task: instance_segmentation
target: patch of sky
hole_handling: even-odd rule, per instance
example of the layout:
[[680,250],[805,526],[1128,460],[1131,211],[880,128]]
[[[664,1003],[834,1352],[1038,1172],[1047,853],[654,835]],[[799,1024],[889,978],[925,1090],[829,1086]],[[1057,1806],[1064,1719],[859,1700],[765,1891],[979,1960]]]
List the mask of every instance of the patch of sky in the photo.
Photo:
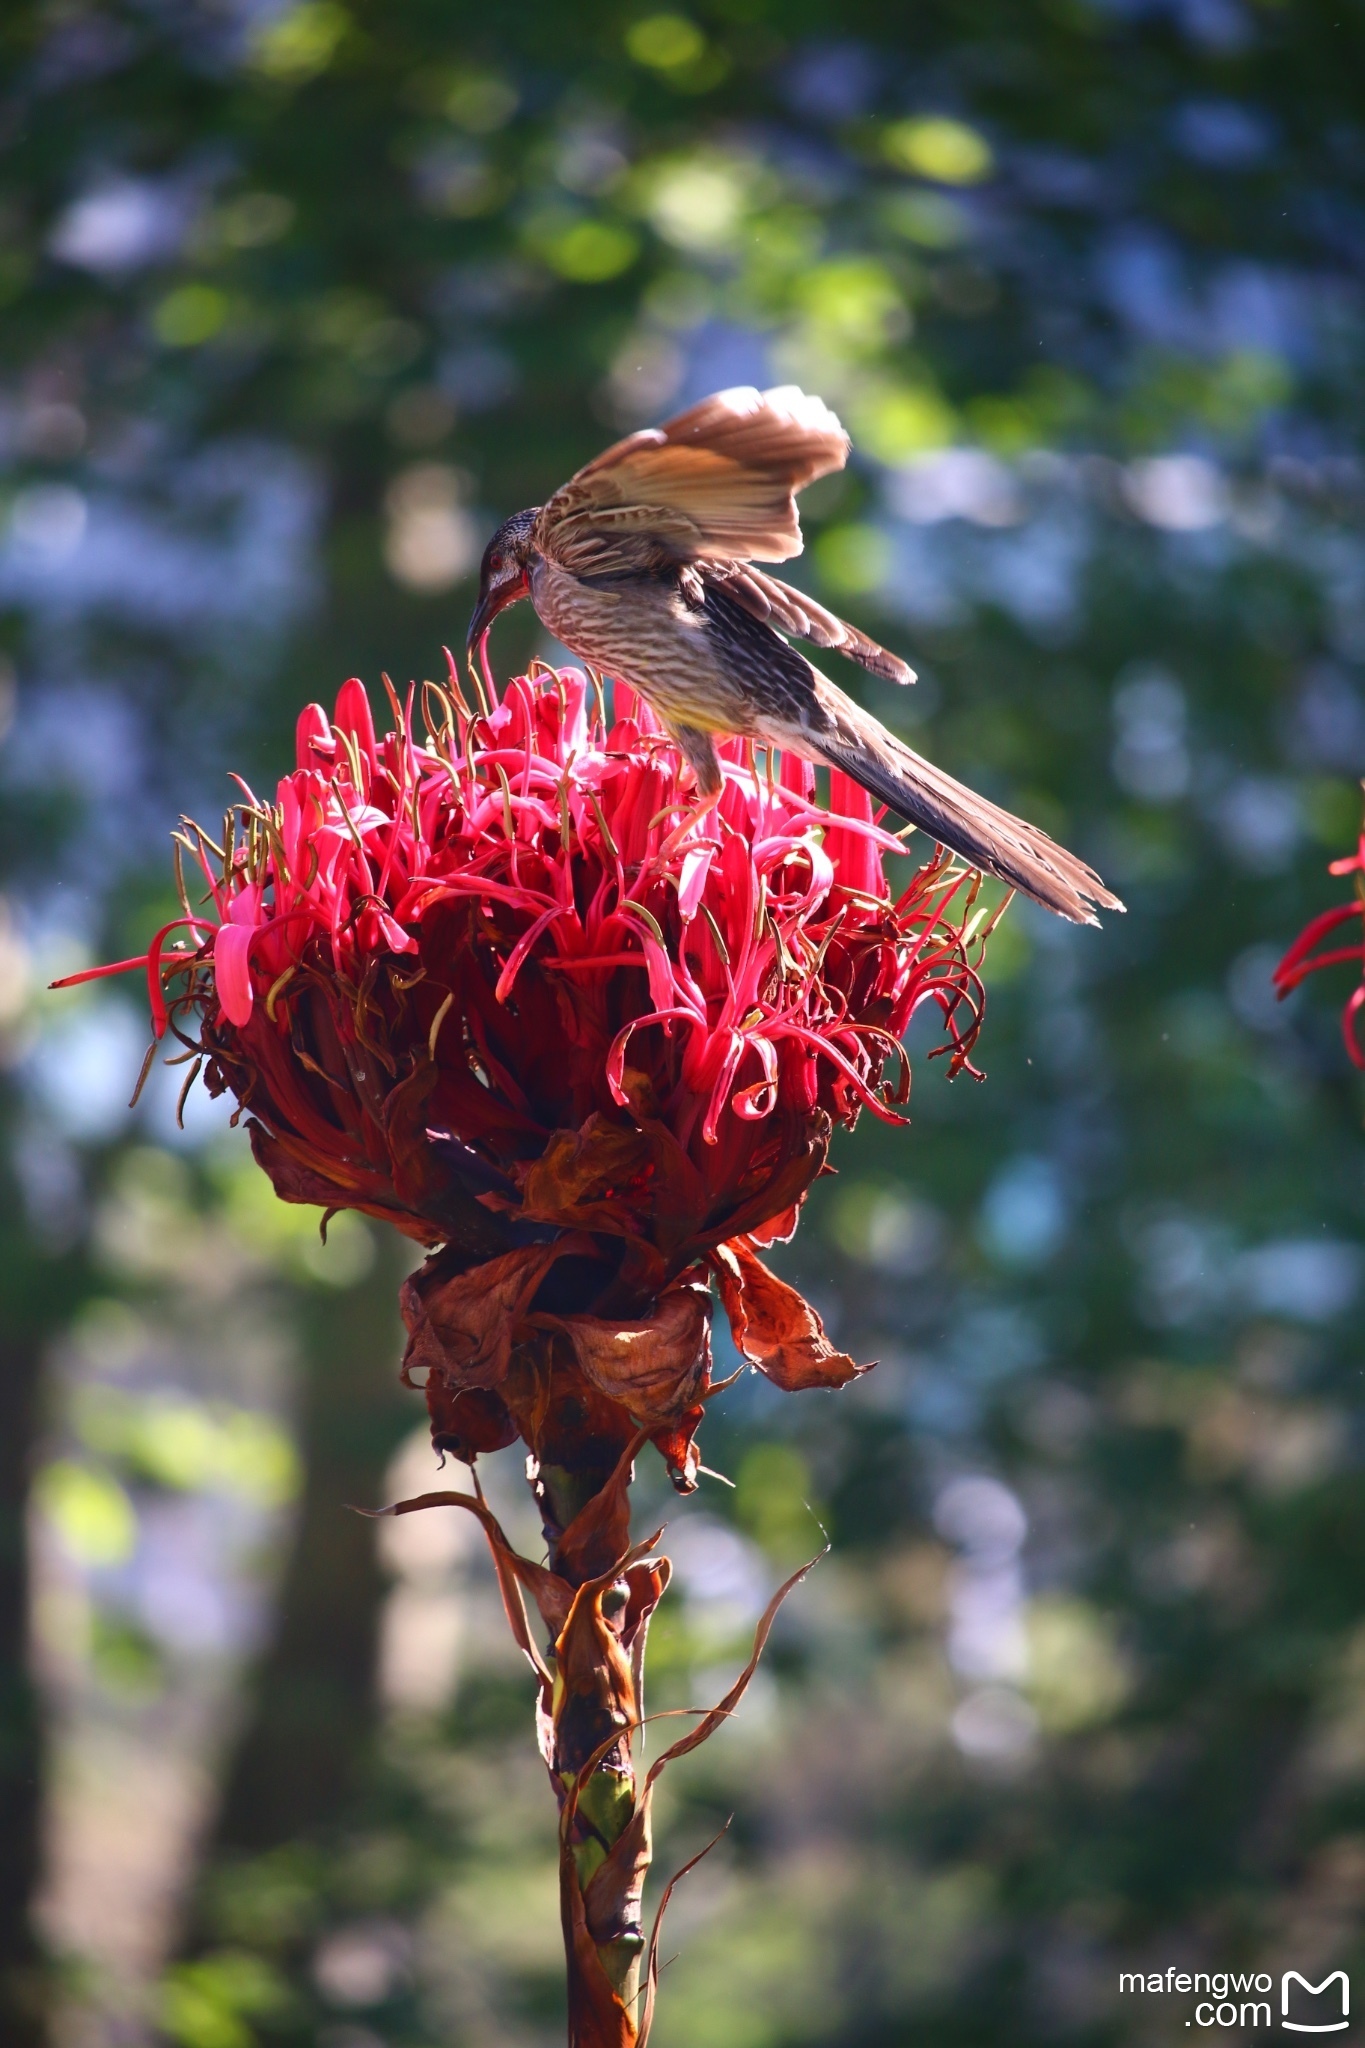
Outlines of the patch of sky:
[[1250,1030],[1270,1037],[1286,1033],[1293,1011],[1293,997],[1281,1002],[1273,982],[1274,971],[1285,949],[1283,945],[1257,944],[1246,948],[1235,957],[1225,976],[1225,987],[1230,1008],[1239,1021]]
[[955,586],[958,578],[946,572],[951,559],[935,531],[907,525],[892,529],[887,566],[880,594],[889,611],[918,625],[944,627],[961,622],[969,613],[969,606]]
[[1036,518],[1008,531],[987,532],[948,517],[932,525],[905,523],[892,527],[881,593],[889,609],[921,625],[949,625],[963,618],[973,603],[996,603],[1033,636],[1048,644],[1067,633],[1075,620],[1081,575],[1091,550],[1093,535],[1084,514],[1062,501],[1044,508]]
[[467,342],[442,354],[437,370],[437,381],[440,389],[466,411],[475,413],[491,410],[508,399],[517,388],[519,377],[515,363],[508,353],[489,342]]
[[142,1132],[148,1142],[190,1151],[217,1144],[246,1146],[246,1132],[240,1125],[235,1133],[230,1122],[235,1107],[230,1096],[211,1097],[200,1078],[181,1097],[191,1070],[190,1065],[168,1066],[159,1058],[151,1069],[139,1106],[139,1119]]
[[1365,1252],[1358,1245],[1324,1238],[1283,1238],[1242,1254],[1235,1268],[1235,1286],[1249,1307],[1264,1314],[1281,1314],[1292,1320],[1322,1325],[1333,1320],[1356,1302],[1365,1268]]
[[316,595],[315,541],[322,507],[317,481],[294,453],[265,442],[237,441],[215,445],[173,474],[168,507],[127,491],[83,494],[69,485],[35,484],[17,494],[0,545],[0,601],[56,619],[98,613],[197,637],[245,624],[255,634],[275,632],[299,614]]
[[1009,159],[1010,165],[1023,189],[1034,200],[1046,206],[1087,209],[1101,205],[1107,196],[1107,184],[1103,168],[1085,156],[1056,147],[1031,147],[1012,150]]
[[1227,494],[1224,480],[1215,465],[1202,456],[1184,452],[1140,459],[1129,465],[1123,476],[1123,494],[1131,510],[1143,521],[1164,531],[1183,535],[1197,533],[1217,526],[1227,517]]
[[1029,1372],[1041,1364],[1047,1352],[1042,1332],[1035,1318],[1020,1305],[1003,1302],[973,1302],[963,1301],[955,1316],[946,1354],[950,1364],[975,1386],[991,1386]]
[[4,752],[0,781],[12,788],[67,790],[101,807],[106,816],[130,804],[140,790],[144,745],[136,710],[113,689],[96,684],[48,682],[25,696],[24,715],[16,724]]
[[770,1577],[759,1549],[728,1524],[701,1513],[682,1513],[671,1523],[668,1533],[668,1547],[676,1578],[690,1603],[723,1610],[739,1626],[749,1625],[762,1611],[770,1590]]
[[957,1370],[930,1354],[918,1354],[907,1361],[905,1389],[901,1405],[911,1428],[927,1437],[952,1441],[967,1438],[975,1429],[981,1416],[981,1398],[977,1389],[967,1384]]
[[926,454],[889,473],[885,498],[890,512],[917,525],[932,525],[952,518],[987,527],[1014,526],[1024,515],[1025,509],[1014,473],[1002,462],[981,449],[952,448]]
[[978,1235],[986,1251],[1002,1265],[1024,1269],[1044,1265],[1060,1249],[1066,1235],[1068,1220],[1066,1194],[1062,1176],[1055,1162],[1035,1154],[1023,1154],[1006,1163],[992,1181],[983,1200],[978,1221]]
[[981,548],[979,583],[982,596],[994,599],[1036,637],[1051,641],[1072,624],[1077,610],[1080,577],[1090,552],[1090,535],[1087,521],[1070,507],[1058,504],[1015,532],[1000,535]]
[[1232,170],[1246,170],[1263,160],[1275,141],[1274,125],[1262,111],[1230,99],[1200,99],[1187,101],[1172,115],[1171,132],[1178,149],[1191,160],[1214,168]]
[[261,1515],[230,1499],[204,1494],[150,1497],[140,1507],[137,1549],[125,1565],[109,1575],[108,1592],[119,1595],[159,1644],[190,1657],[239,1655],[255,1645],[262,1617],[260,1597],[234,1566],[245,1541],[259,1536]]
[[105,1143],[117,1136],[129,1122],[129,1100],[143,1061],[148,1036],[146,1024],[129,1002],[113,996],[94,998],[57,1020],[44,1033],[22,1064],[21,1073],[35,1106],[62,1136],[78,1143]]
[[97,178],[62,211],[48,236],[48,252],[59,262],[115,282],[145,267],[168,262],[177,255],[189,230],[199,197],[198,183],[181,178],[156,179],[111,172]]
[[107,75],[129,61],[138,49],[138,38],[131,26],[94,13],[51,17],[46,32],[31,59],[28,81],[35,94],[57,93],[67,87]]
[[72,1144],[58,1134],[46,1116],[31,1114],[21,1119],[11,1154],[29,1227],[47,1249],[58,1252],[74,1244],[84,1227],[86,1216],[84,1185],[79,1158]]
[[1296,697],[1286,736],[1289,753],[1298,765],[1319,768],[1335,774],[1358,775],[1365,771],[1365,697],[1357,681],[1338,664],[1325,661],[1313,664],[1304,677]]
[[1171,347],[1191,346],[1199,337],[1200,325],[1186,285],[1178,252],[1166,238],[1148,227],[1128,224],[1105,235],[1098,244],[1095,259],[1095,281],[1100,298],[1137,336]]
[[1313,298],[1304,280],[1260,264],[1241,261],[1223,266],[1210,280],[1207,296],[1207,317],[1210,344],[1228,353],[1250,352],[1299,364],[1310,363],[1314,353]]
[[1116,684],[1113,699],[1114,743],[1110,763],[1116,782],[1129,794],[1147,803],[1165,804],[1175,801],[1189,790],[1192,766],[1187,743],[1187,711],[1185,695],[1176,676],[1159,664],[1139,663],[1124,670]]
[[[973,1472],[953,1479],[940,1491],[934,1505],[934,1525],[940,1536],[959,1553],[949,1578],[949,1606],[946,1641],[948,1660],[959,1677],[979,1685],[1007,1686],[1024,1678],[1028,1665],[1023,1574],[1020,1560],[1029,1524],[1022,1505],[1011,1490],[993,1477]],[[958,1744],[969,1751],[983,1747],[971,1739],[974,1729],[968,1716]]]
[[679,410],[718,390],[747,384],[763,390],[772,383],[772,366],[768,346],[760,335],[742,325],[716,320],[706,320],[689,335],[683,358],[684,369],[672,401]]
[[806,43],[787,64],[781,79],[782,94],[793,111],[819,120],[848,121],[867,111],[876,102],[883,74],[876,55],[868,46],[853,41],[819,42]]
[[1230,1315],[1275,1315],[1311,1325],[1329,1323],[1345,1312],[1358,1297],[1365,1270],[1365,1252],[1358,1245],[1326,1235],[1281,1237],[1240,1251],[1227,1226],[1177,1210],[1131,1225],[1125,1233],[1139,1269],[1138,1305],[1145,1319],[1155,1327],[1179,1328]]
[[1283,551],[1312,577],[1326,603],[1327,631],[1332,651],[1343,661],[1365,662],[1365,555],[1354,527],[1331,527],[1316,521],[1303,521],[1290,528]]
[[1299,792],[1290,778],[1268,774],[1240,775],[1225,783],[1211,798],[1209,810],[1212,822],[1230,858],[1246,873],[1267,876],[1282,873],[1291,865],[1304,829]]

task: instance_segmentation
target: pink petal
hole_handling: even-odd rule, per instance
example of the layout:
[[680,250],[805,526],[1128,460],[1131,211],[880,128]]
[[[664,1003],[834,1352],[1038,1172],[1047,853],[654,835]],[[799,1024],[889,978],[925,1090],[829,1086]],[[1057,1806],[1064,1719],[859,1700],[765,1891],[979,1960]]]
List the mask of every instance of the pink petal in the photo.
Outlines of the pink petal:
[[256,927],[237,923],[220,926],[215,936],[213,953],[216,991],[222,1012],[234,1026],[243,1027],[249,1022],[253,1006],[253,991],[249,966],[249,951]]
[[352,735],[355,739],[362,757],[367,761],[372,771],[377,770],[378,758],[372,713],[364,684],[357,678],[350,678],[342,685],[337,698],[334,719],[337,728]]
[[321,705],[314,703],[304,707],[296,721],[296,758],[298,771],[330,767],[335,753],[335,743],[326,714]]
[[629,721],[638,721],[638,712],[639,700],[632,687],[617,677],[613,680],[612,701],[614,723],[619,724]]
[[799,756],[784,749],[782,753],[780,773],[780,786],[809,801],[813,800],[815,793],[815,771],[813,765]]
[[259,883],[247,883],[234,894],[229,904],[227,922],[234,926],[245,926],[254,928],[260,920],[263,889]]
[[702,898],[715,850],[712,846],[688,851],[684,857],[679,888],[679,902],[680,914],[684,922],[689,922],[695,917]]
[[[879,852],[867,835],[840,830],[832,821],[824,841],[838,880],[843,886],[874,896],[886,896],[887,890]],[[872,807],[867,793],[840,770],[832,769],[830,776],[830,811],[832,819],[841,815],[869,825],[872,821]]]

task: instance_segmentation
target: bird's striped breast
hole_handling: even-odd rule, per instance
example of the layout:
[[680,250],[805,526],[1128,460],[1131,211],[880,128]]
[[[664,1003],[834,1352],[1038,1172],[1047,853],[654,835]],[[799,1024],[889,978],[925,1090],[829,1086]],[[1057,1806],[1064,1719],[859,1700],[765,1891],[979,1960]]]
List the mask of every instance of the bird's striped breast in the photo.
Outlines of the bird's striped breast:
[[542,557],[533,565],[530,578],[532,602],[544,626],[578,657],[638,688],[666,721],[722,731],[745,731],[748,723],[744,692],[717,659],[705,613],[687,605],[675,584],[666,578],[632,577],[599,581],[583,580]]

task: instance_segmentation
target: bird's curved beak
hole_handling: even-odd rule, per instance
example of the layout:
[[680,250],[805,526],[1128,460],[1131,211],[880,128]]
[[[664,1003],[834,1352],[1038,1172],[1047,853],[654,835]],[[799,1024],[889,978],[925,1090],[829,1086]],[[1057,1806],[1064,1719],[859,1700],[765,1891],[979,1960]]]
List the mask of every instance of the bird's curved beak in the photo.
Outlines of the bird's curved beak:
[[481,587],[476,605],[468,626],[466,638],[466,659],[471,662],[484,642],[495,618],[501,611],[529,594],[529,581],[523,569],[494,583],[486,583]]

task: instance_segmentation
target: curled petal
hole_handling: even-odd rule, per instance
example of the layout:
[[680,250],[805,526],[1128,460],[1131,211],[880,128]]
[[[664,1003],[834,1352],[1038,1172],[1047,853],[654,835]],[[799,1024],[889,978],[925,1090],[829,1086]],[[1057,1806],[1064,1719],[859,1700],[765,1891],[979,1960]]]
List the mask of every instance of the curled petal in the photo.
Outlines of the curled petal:
[[497,1394],[488,1389],[474,1388],[452,1391],[440,1375],[429,1374],[425,1387],[433,1447],[437,1452],[448,1453],[471,1465],[479,1454],[490,1453],[515,1443],[519,1434],[518,1424]]
[[763,1067],[763,1079],[740,1090],[732,1097],[731,1105],[737,1115],[746,1121],[758,1121],[771,1115],[778,1101],[779,1067],[777,1051],[769,1040],[755,1035],[748,1042]]
[[1307,974],[1348,955],[1344,953],[1311,958],[1314,949],[1323,938],[1343,925],[1361,916],[1362,908],[1359,902],[1331,907],[1311,920],[1282,958],[1274,972],[1273,981],[1280,993],[1284,994],[1297,985]]
[[629,1096],[623,1085],[626,1052],[633,1034],[639,1029],[652,1024],[663,1024],[679,1018],[696,1026],[700,1022],[693,1012],[680,1006],[670,1006],[635,1018],[618,1032],[611,1045],[606,1062],[606,1079],[614,1100],[622,1107],[629,1106]]
[[495,990],[496,1001],[506,1003],[512,991],[520,967],[543,932],[564,913],[561,906],[554,906],[541,913],[521,936],[514,947],[498,979]]

